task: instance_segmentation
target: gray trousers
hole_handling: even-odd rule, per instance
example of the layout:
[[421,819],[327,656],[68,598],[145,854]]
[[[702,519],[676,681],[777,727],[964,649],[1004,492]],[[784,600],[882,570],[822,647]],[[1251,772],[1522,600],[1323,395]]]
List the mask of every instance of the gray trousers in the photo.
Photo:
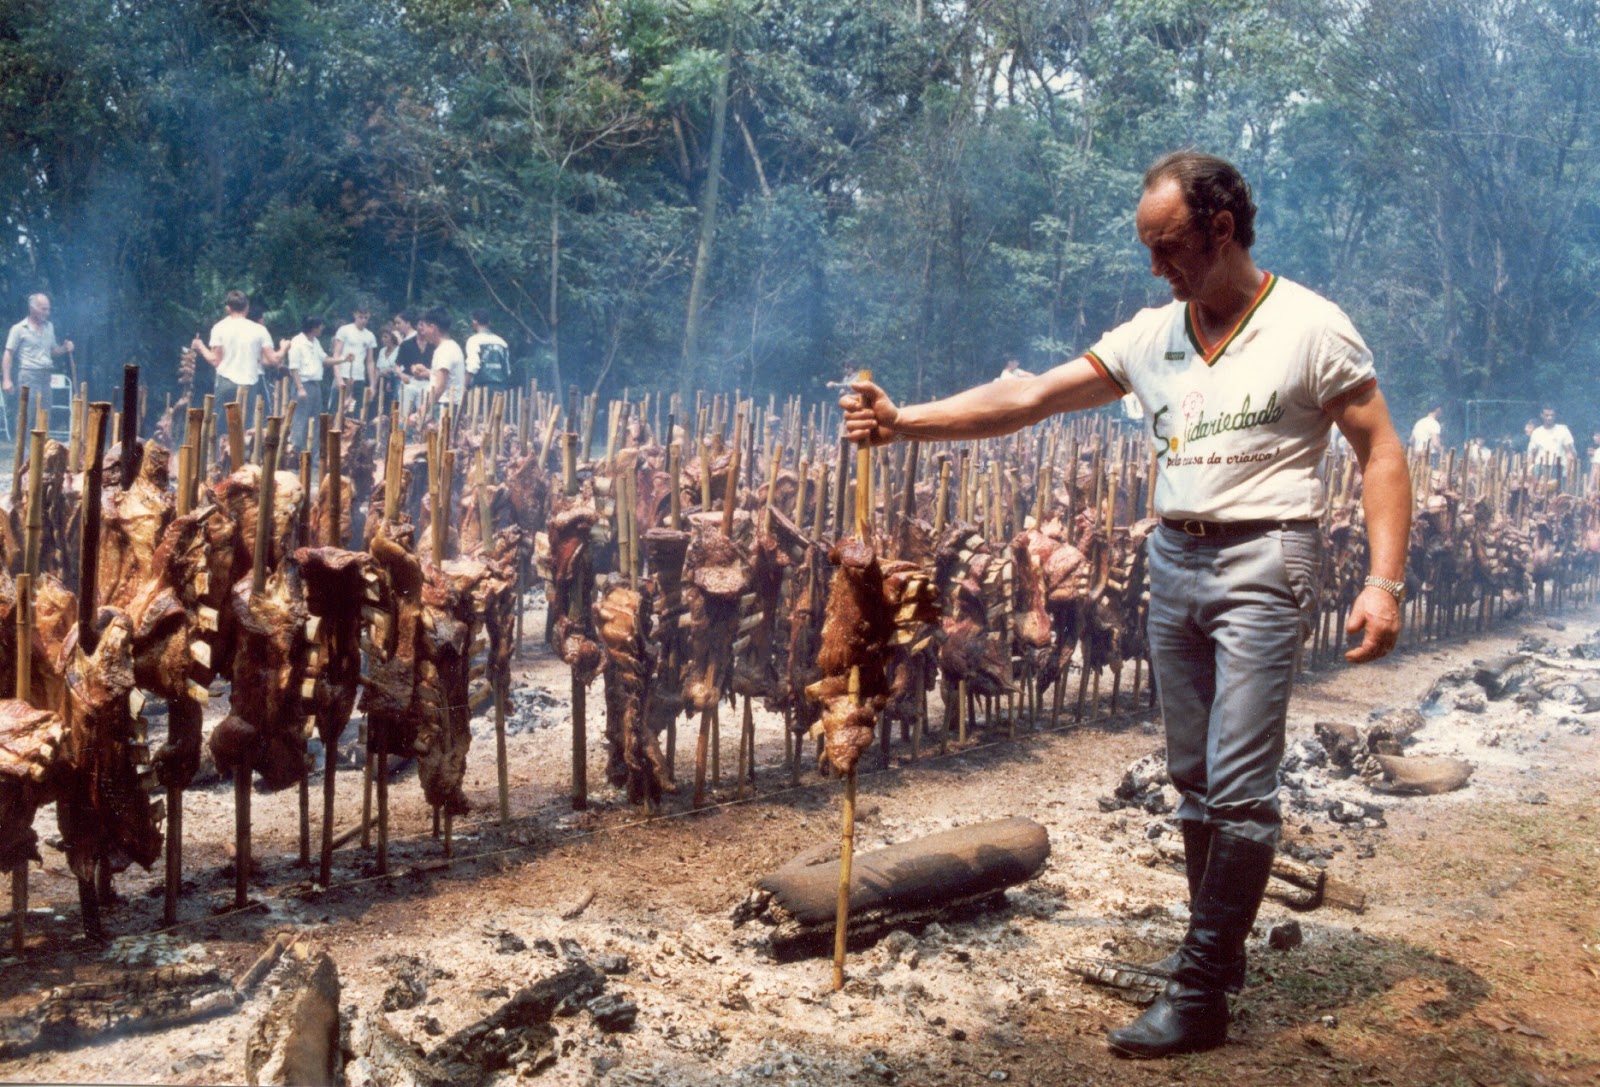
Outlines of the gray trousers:
[[1300,655],[1314,622],[1321,539],[1313,524],[1223,540],[1196,538],[1162,526],[1150,536],[1148,546],[1151,598],[1148,621],[1153,673],[1166,734],[1168,771],[1181,796],[1179,818],[1207,823],[1226,833],[1275,844],[1281,827],[1277,774],[1284,751],[1287,707]]
[[[305,391],[305,398],[297,402],[294,418],[291,427],[291,441],[296,452],[293,463],[295,470],[299,465],[299,452],[310,452],[314,469],[316,464],[317,451],[315,438],[321,436],[310,429],[324,409],[324,381],[302,379],[301,384]],[[308,445],[308,434],[314,435]]]
[[23,367],[17,371],[16,389],[26,388],[30,390],[27,414],[28,418],[21,420],[21,430],[28,431],[32,429],[40,408],[49,408],[52,398],[51,382],[53,373],[50,369]]

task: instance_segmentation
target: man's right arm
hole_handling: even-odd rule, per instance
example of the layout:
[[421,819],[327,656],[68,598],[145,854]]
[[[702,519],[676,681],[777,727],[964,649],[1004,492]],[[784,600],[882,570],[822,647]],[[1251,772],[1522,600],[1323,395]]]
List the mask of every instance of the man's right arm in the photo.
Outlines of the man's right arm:
[[208,345],[198,335],[193,338],[191,345],[198,355],[215,368],[220,365],[223,353],[220,345]]
[[975,440],[1009,434],[1057,414],[1094,408],[1112,403],[1124,394],[1082,355],[1041,375],[984,384],[940,400],[899,409],[881,388],[870,382],[857,383],[839,402],[845,413],[845,434],[851,441],[882,445],[899,438],[938,441]]

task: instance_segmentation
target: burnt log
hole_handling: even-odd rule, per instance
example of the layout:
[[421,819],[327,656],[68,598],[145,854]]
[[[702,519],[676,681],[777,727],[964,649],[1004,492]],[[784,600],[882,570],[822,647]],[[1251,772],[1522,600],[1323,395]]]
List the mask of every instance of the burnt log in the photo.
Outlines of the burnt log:
[[[866,947],[895,928],[926,924],[959,908],[998,898],[1007,887],[1035,878],[1043,868],[1051,850],[1045,828],[1027,819],[1011,818],[950,830],[853,857],[851,870],[848,942],[851,947]],[[839,885],[839,860],[811,862],[803,856],[757,882],[756,888],[734,913],[735,926],[754,919],[772,927],[767,944],[778,961],[790,961],[832,950]]]

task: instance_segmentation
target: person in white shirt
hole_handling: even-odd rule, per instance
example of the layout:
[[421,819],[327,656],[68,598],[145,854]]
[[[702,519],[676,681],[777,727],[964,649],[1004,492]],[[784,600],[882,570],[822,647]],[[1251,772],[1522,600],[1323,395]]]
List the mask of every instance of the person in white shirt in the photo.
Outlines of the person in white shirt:
[[1012,380],[1033,377],[1032,373],[1021,368],[1019,360],[1014,356],[1006,358],[1002,371],[997,380]]
[[[465,360],[468,388],[482,381],[500,388],[509,382],[508,343],[490,329],[489,312],[483,309],[476,309],[470,314],[474,333],[465,341]],[[482,374],[485,358],[490,359],[490,372]]]
[[1304,643],[1315,627],[1326,489],[1318,478],[1331,426],[1346,434],[1360,464],[1371,573],[1351,607],[1345,633],[1365,637],[1345,658],[1356,664],[1391,652],[1400,634],[1412,497],[1406,454],[1377,384],[1373,354],[1336,304],[1253,263],[1256,208],[1248,183],[1231,163],[1194,150],[1163,156],[1146,171],[1134,221],[1151,273],[1168,281],[1172,301],[1137,313],[1078,357],[1034,378],[993,382],[944,399],[900,408],[879,386],[859,380],[842,399],[846,439],[870,446],[899,440],[966,441],[1009,434],[1062,412],[1100,408],[1133,391],[1143,403],[1157,476],[1153,502],[1161,520],[1146,542],[1149,584],[1148,640],[1166,735],[1168,775],[1182,797],[1178,811],[1190,893],[1188,930],[1176,955],[1159,966],[1171,982],[1131,1025],[1107,1032],[1107,1043],[1122,1056],[1159,1057],[1214,1048],[1226,1042],[1229,994],[1244,984],[1246,943],[1270,875],[1282,826],[1278,772],[1284,749],[1289,698]]
[[1437,404],[1432,406],[1426,414],[1416,421],[1412,429],[1410,439],[1410,448],[1413,455],[1431,456],[1442,449],[1442,425],[1440,421],[1442,406]]
[[1530,431],[1527,452],[1527,456],[1533,465],[1560,468],[1576,456],[1575,441],[1571,432],[1566,425],[1557,422],[1554,407],[1544,406],[1541,412],[1541,422]]
[[434,307],[426,312],[417,322],[418,338],[432,346],[432,359],[429,374],[429,417],[447,408],[457,409],[463,401],[465,389],[465,358],[461,347],[451,336],[452,321],[449,313],[441,307]]
[[[277,368],[283,364],[288,344],[286,340],[274,349],[271,335],[265,327],[248,316],[251,299],[241,290],[231,290],[225,298],[226,315],[212,327],[208,343],[195,336],[192,344],[194,351],[216,369],[215,392],[219,413],[223,405],[236,399],[240,389],[256,390],[255,395],[262,395],[259,389],[264,367]],[[250,405],[246,404],[246,420]]]
[[[51,318],[51,299],[43,293],[35,293],[28,297],[29,314],[13,326],[7,336],[3,355],[0,359],[0,386],[8,394],[14,391],[12,376],[14,360],[18,366],[17,383],[30,390],[30,415],[40,406],[49,404],[51,380],[55,358],[75,350],[71,339],[57,344]],[[20,420],[19,428],[26,431],[31,424],[27,420]]]
[[345,394],[347,409],[352,412],[358,411],[365,387],[371,383],[375,389],[375,356],[377,349],[377,338],[369,327],[370,308],[362,304],[353,311],[352,320],[336,329],[333,344],[333,358],[338,360],[334,378]]
[[319,340],[325,323],[321,317],[309,316],[303,320],[301,332],[290,341],[288,348],[288,367],[295,391],[296,408],[291,430],[291,442],[294,450],[311,452],[314,465],[318,451],[307,443],[310,423],[324,411],[327,363],[328,357]]

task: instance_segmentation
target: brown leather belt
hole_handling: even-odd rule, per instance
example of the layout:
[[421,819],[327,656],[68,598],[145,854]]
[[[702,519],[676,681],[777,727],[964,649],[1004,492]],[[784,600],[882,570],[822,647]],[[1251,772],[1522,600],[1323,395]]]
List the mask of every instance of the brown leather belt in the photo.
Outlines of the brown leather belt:
[[1224,539],[1242,537],[1280,529],[1303,529],[1316,526],[1316,522],[1312,520],[1290,520],[1268,519],[1222,522],[1162,517],[1160,521],[1163,526],[1196,538],[1207,538]]

